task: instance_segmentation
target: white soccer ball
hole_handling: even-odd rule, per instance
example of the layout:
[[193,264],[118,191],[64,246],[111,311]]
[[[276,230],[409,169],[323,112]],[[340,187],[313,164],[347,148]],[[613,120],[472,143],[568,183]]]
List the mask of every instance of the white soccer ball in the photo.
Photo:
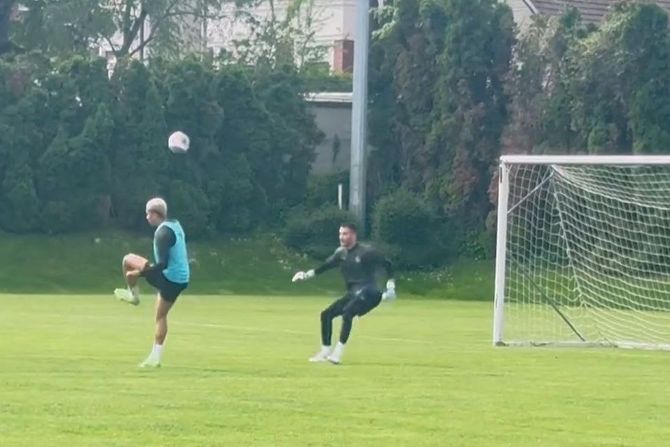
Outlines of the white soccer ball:
[[185,153],[188,151],[190,144],[190,140],[188,136],[184,132],[178,131],[174,131],[169,137],[168,142],[168,146],[171,152],[176,153]]

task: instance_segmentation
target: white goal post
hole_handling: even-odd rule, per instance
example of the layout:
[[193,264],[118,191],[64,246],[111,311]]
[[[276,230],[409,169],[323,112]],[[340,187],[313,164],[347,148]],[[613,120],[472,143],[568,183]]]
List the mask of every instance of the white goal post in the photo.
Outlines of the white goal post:
[[497,230],[493,332],[493,345],[548,345],[628,347],[670,350],[670,156],[633,155],[601,156],[508,155],[500,158],[498,187]]

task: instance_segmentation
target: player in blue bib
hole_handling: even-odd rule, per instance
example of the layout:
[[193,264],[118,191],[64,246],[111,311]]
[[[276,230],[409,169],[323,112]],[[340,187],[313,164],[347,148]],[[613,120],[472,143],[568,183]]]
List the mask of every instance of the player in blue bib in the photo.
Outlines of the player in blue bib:
[[148,283],[158,290],[158,295],[156,300],[155,339],[152,350],[147,359],[139,366],[146,367],[156,367],[160,366],[162,351],[168,329],[167,322],[167,314],[183,290],[187,288],[190,278],[190,273],[185,233],[180,223],[176,220],[168,218],[166,202],[160,198],[153,198],[146,203],[146,219],[150,225],[156,227],[153,244],[154,262],[150,263],[146,258],[135,254],[128,254],[124,256],[122,266],[127,285],[126,289],[118,289],[114,291],[116,298],[134,305],[138,305],[140,301],[138,283],[140,277],[144,277]]

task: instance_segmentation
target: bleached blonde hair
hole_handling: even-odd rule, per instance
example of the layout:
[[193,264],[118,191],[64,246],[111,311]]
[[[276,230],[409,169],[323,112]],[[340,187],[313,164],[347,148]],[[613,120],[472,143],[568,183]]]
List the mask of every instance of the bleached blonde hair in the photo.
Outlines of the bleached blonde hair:
[[164,218],[166,218],[168,209],[167,208],[167,204],[163,198],[156,197],[149,200],[146,204],[146,213],[152,211],[158,214]]

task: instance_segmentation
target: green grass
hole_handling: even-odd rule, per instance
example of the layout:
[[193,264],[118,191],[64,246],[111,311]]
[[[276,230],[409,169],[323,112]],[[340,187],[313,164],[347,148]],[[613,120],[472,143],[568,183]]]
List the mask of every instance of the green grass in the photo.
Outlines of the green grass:
[[[52,236],[19,236],[0,233],[0,293],[105,293],[120,285],[121,278],[120,267],[122,256],[130,251],[149,257],[151,253],[150,233],[145,236],[114,232],[99,234]],[[328,272],[317,280],[294,285],[289,279],[296,270],[315,267],[321,260],[308,259],[286,249],[273,236],[265,234],[246,239],[225,239],[209,241],[197,241],[189,244],[189,253],[192,260],[192,283],[189,292],[197,294],[229,294],[296,295],[336,294],[341,292],[342,282],[338,271]],[[492,295],[493,273],[493,261],[476,262],[462,261],[443,269],[426,273],[399,273],[398,287],[401,293],[422,297],[490,300]]]
[[173,310],[163,369],[146,371],[135,368],[149,350],[152,313],[150,301],[135,308],[114,301],[107,295],[0,295],[0,446],[340,446],[559,446],[665,446],[670,438],[667,369],[668,353],[595,349],[528,349],[490,347],[491,306],[487,303],[434,300],[400,300],[357,322],[342,366],[306,363],[306,358],[318,347],[317,318],[319,310],[329,302],[328,297],[195,296],[187,293]]

